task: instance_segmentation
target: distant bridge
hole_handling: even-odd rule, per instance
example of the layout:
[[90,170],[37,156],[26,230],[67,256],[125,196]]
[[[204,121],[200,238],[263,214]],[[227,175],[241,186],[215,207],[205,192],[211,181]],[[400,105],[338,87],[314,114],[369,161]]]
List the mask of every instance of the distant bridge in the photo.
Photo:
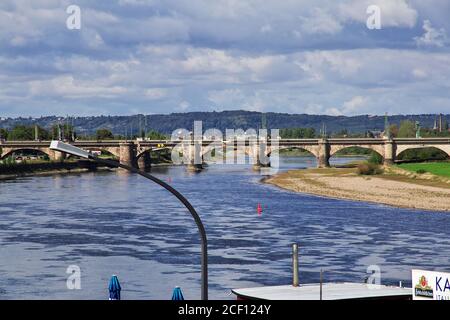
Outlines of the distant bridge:
[[[385,165],[394,163],[401,152],[411,149],[433,147],[441,150],[450,156],[450,138],[398,138],[394,139],[380,138],[334,138],[332,139],[295,139],[239,140],[181,140],[177,141],[167,140],[153,140],[141,141],[137,140],[127,141],[122,140],[86,141],[79,141],[71,142],[74,146],[91,151],[106,151],[117,157],[121,163],[146,168],[150,168],[150,153],[165,149],[173,150],[177,148],[185,157],[185,163],[193,167],[201,167],[202,162],[213,150],[227,154],[240,150],[251,157],[254,167],[269,166],[271,156],[284,149],[302,149],[307,151],[317,158],[318,167],[328,167],[330,158],[340,150],[350,147],[360,147],[370,149],[378,153],[384,160]],[[25,150],[36,150],[48,155],[51,160],[65,159],[66,155],[49,149],[50,141],[0,141],[0,160],[15,152]]]

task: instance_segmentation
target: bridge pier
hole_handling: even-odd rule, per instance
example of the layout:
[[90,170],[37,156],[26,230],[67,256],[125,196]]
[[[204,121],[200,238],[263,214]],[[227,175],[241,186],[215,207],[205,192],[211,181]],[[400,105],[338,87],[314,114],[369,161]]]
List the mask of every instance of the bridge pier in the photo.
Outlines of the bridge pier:
[[65,158],[66,160],[66,154],[62,152],[51,150],[48,153],[49,159],[52,161],[64,161]]
[[330,160],[330,145],[327,140],[328,139],[320,139],[318,145],[318,159],[317,157],[318,163],[318,168],[325,168],[330,167],[329,158]]
[[199,172],[203,170],[203,168],[202,164],[189,163],[187,166],[187,171],[192,172]]
[[187,167],[187,171],[192,172],[199,172],[203,170],[203,166],[201,164],[197,164],[189,163]]
[[188,155],[189,153],[188,161],[187,170],[191,172],[198,172],[202,170],[203,168],[202,146],[201,143],[195,142],[197,141],[192,141],[190,145],[189,143],[188,150]]
[[257,142],[255,141],[252,147],[253,167],[252,165],[253,170],[258,171],[262,168],[271,166],[270,162],[270,158],[267,154],[267,142],[260,140]]
[[390,165],[394,164],[395,160],[396,150],[396,146],[392,139],[386,139],[384,146],[384,155],[383,164],[386,165]]
[[119,159],[120,163],[126,165],[134,167],[137,167],[136,151],[135,144],[132,142],[124,142],[119,144],[120,148],[119,155]]
[[254,142],[253,146],[252,147],[252,153],[253,163],[252,168],[254,171],[258,171],[260,170],[262,166],[260,156],[260,148],[257,142]]
[[149,171],[151,168],[151,157],[150,152],[144,152],[138,159],[138,165],[139,169],[145,171]]

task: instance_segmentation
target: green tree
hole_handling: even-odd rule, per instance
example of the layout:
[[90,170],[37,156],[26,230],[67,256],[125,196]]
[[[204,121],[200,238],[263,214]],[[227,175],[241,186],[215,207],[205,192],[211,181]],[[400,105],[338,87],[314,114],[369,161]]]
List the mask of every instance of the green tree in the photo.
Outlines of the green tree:
[[397,125],[396,124],[392,124],[389,126],[389,130],[391,137],[393,137],[394,138],[398,136],[399,129]]
[[24,125],[16,125],[8,134],[8,140],[15,140],[19,141],[34,140],[34,127],[28,127]]
[[291,139],[310,138],[314,138],[315,136],[315,129],[313,128],[285,128],[280,130],[280,134],[281,138]]
[[341,130],[335,134],[333,136],[337,138],[341,138],[348,137],[349,134],[347,129],[343,129]]
[[376,164],[381,164],[383,163],[383,159],[381,155],[374,151],[372,151],[370,156],[368,160],[369,163]]
[[56,124],[52,126],[51,132],[52,134],[52,138],[57,139],[59,138],[58,134],[60,129],[61,131],[62,139],[65,140],[72,140],[72,136],[76,138],[74,130],[74,127],[71,125],[66,123],[61,125]]
[[[39,126],[37,126],[38,139],[41,140],[50,140],[51,138],[51,136],[48,130]],[[34,138],[35,136],[35,130],[36,130],[34,126],[32,127],[33,133]]]
[[167,138],[167,136],[161,133],[154,130],[152,130],[147,134],[147,138],[151,139],[152,140],[166,140]]
[[114,139],[114,136],[110,130],[106,129],[100,129],[96,131],[96,139],[99,140],[109,140]]
[[4,128],[0,128],[0,139],[7,139],[8,137],[8,131],[5,129]]
[[412,160],[416,161],[437,160],[444,160],[448,158],[447,154],[441,150],[436,148],[431,147],[429,148],[420,148],[408,149],[400,153],[398,157],[398,160],[406,160],[410,161]]
[[416,136],[416,126],[414,122],[409,120],[407,120],[401,122],[398,132],[398,137],[401,138],[412,138]]

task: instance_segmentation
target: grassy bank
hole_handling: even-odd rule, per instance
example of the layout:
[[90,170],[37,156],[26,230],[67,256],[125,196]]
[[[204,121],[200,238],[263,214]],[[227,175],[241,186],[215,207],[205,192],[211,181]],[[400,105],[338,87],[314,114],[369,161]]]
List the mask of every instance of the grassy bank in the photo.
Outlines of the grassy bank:
[[439,176],[446,177],[450,178],[450,162],[426,162],[422,163],[406,163],[397,165],[399,168],[420,174],[429,173]]

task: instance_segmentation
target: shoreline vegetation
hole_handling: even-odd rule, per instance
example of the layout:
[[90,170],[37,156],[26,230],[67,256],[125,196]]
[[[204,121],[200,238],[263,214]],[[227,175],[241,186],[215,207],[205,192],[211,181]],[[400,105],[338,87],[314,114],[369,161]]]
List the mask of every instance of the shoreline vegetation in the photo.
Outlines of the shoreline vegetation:
[[[332,198],[360,201],[382,204],[397,207],[426,210],[450,212],[450,179],[444,175],[440,176],[427,172],[423,169],[418,172],[403,169],[401,165],[383,167],[383,173],[375,175],[358,175],[358,167],[339,167],[320,169],[313,168],[287,171],[267,178],[264,182],[287,190]],[[443,162],[441,166],[445,166],[450,172],[450,162]],[[421,166],[426,167],[426,163]]]
[[38,176],[44,176],[58,174],[62,174],[79,173],[99,171],[107,171],[112,169],[105,166],[101,166],[86,160],[79,160],[75,161],[74,160],[61,162],[57,161],[36,161],[17,163],[4,164],[0,165],[0,180],[7,180],[21,177]]
[[[3,164],[0,165],[0,180],[9,180],[23,177],[42,176],[57,175],[76,174],[94,172],[105,172],[109,171],[111,172],[117,170],[117,168],[113,168],[106,166],[97,164],[97,163],[87,160],[79,160],[73,161],[65,161],[61,162],[53,161],[37,161],[21,163],[16,163],[7,165]],[[169,165],[173,165],[170,163],[161,162],[152,164],[153,167],[160,167]]]

